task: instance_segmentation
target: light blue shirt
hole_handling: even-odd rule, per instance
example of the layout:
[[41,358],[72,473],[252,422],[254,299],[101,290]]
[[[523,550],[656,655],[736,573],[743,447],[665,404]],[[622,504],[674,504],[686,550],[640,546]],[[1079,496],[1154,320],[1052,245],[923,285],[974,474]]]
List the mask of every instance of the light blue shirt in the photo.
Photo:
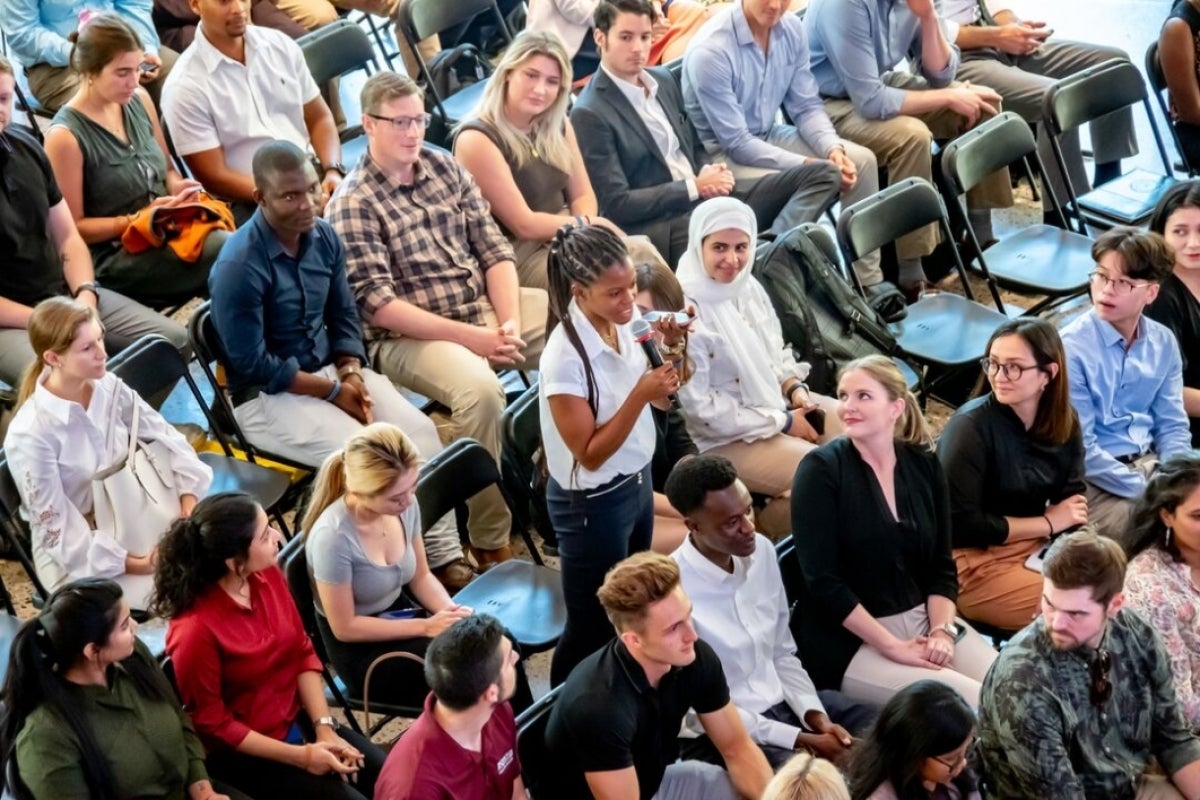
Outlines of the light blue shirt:
[[67,67],[72,44],[66,38],[77,29],[79,12],[85,8],[95,13],[114,11],[133,27],[146,53],[156,54],[160,48],[160,41],[151,21],[152,0],[52,0],[0,0],[0,13],[8,45],[16,59],[24,66],[45,63],[55,67]]
[[752,34],[739,1],[709,21],[693,39],[684,58],[682,83],[686,109],[704,146],[711,152],[719,149],[738,164],[773,169],[785,169],[805,163],[805,157],[764,141],[782,107],[787,111],[802,139],[821,158],[842,144],[822,103],[809,64],[809,45],[799,17],[788,13],[770,31],[769,54],[764,54]]
[[1190,424],[1183,405],[1182,361],[1177,341],[1168,328],[1146,317],[1140,318],[1134,343],[1127,351],[1124,337],[1112,325],[1098,318],[1093,309],[1061,331],[1067,357],[1070,395],[1082,429],[1087,480],[1113,494],[1131,499],[1141,493],[1146,482],[1141,474],[1115,459],[1154,450],[1161,460],[1191,449]]
[[[888,85],[884,77],[906,59],[914,72],[925,78],[931,88],[943,88],[952,81],[958,69],[960,54],[943,21],[939,21],[951,47],[951,57],[945,68],[939,71],[925,70],[921,57],[920,21],[910,10],[905,0],[811,0],[803,23],[811,43],[811,69],[822,96],[850,99],[860,116],[873,120],[889,119],[898,115],[907,91]],[[935,1],[935,7],[940,14],[940,3]]]

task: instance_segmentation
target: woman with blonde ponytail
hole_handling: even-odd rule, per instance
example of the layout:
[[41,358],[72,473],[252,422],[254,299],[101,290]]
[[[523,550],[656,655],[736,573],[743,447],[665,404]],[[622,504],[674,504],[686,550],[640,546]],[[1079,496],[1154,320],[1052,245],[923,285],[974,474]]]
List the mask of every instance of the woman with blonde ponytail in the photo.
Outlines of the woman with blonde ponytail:
[[[309,570],[313,580],[318,627],[331,662],[353,696],[362,696],[367,669],[380,656],[403,651],[422,657],[432,638],[460,619],[471,614],[473,609],[455,603],[427,566],[420,514],[415,495],[420,457],[414,444],[399,428],[383,422],[367,426],[326,459],[317,476],[310,504],[303,521]],[[429,692],[421,665],[408,659],[381,660],[372,673],[369,698],[386,704],[420,706]]]
[[801,657],[820,688],[839,689],[855,700],[883,704],[900,689],[925,678],[941,681],[958,691],[971,706],[978,706],[980,683],[997,653],[975,632],[954,617],[958,586],[951,546],[951,527],[947,481],[931,448],[930,433],[919,406],[896,366],[885,356],[870,356],[850,362],[841,372],[838,385],[838,413],[846,434],[812,452],[799,464],[793,483],[793,532],[802,580],[800,605],[805,609],[797,636]]

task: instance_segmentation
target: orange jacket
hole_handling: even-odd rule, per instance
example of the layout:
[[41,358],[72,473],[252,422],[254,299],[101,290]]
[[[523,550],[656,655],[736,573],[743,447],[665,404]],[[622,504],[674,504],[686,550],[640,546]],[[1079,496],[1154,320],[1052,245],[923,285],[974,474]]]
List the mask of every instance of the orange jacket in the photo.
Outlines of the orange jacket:
[[209,233],[214,230],[233,231],[236,227],[229,206],[201,190],[192,201],[175,206],[148,206],[140,210],[132,219],[121,237],[122,245],[127,252],[135,254],[167,244],[181,260],[191,263],[198,261],[201,256],[204,243]]

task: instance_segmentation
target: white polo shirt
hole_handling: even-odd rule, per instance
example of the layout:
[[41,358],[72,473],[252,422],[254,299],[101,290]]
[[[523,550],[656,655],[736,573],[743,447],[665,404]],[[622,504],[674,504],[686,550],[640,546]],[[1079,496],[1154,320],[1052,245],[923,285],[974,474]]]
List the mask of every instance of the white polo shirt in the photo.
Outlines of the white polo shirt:
[[[554,423],[547,398],[557,395],[570,395],[587,399],[588,393],[583,361],[567,336],[563,326],[559,324],[549,336],[540,360],[540,383],[539,398],[542,439],[549,473],[564,489],[585,490],[602,486],[620,475],[633,475],[643,470],[653,457],[656,435],[650,405],[644,406],[636,424],[625,441],[610,458],[594,471],[579,466],[572,475],[575,460]],[[649,365],[642,347],[634,339],[627,324],[616,326],[620,354],[606,344],[572,299],[569,312],[593,370],[597,393],[596,427],[602,425],[615,415]]]
[[250,174],[253,155],[262,144],[277,139],[289,140],[302,149],[309,149],[309,135],[304,120],[303,106],[320,94],[300,48],[289,36],[274,29],[248,25],[245,32],[245,65],[219,52],[205,37],[201,24],[190,47],[183,52],[166,79],[161,98],[162,112],[175,146],[181,157],[222,147],[228,168]]

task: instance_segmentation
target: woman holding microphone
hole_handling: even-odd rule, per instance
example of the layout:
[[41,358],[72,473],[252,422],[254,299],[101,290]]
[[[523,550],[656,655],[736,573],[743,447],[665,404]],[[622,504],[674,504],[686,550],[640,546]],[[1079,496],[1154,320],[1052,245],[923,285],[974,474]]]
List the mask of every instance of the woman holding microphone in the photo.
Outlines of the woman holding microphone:
[[593,224],[560,228],[548,254],[548,276],[552,330],[541,360],[540,413],[543,443],[550,475],[547,488],[548,511],[558,537],[567,621],[552,662],[551,684],[560,684],[578,662],[603,645],[614,632],[595,594],[609,568],[632,553],[650,548],[653,527],[653,494],[650,467],[656,441],[650,403],[665,407],[680,384],[673,362],[684,357],[685,331],[670,318],[653,326],[662,336],[662,366],[651,368],[644,348],[635,339],[630,323],[635,319],[636,275],[622,239],[610,230]]

